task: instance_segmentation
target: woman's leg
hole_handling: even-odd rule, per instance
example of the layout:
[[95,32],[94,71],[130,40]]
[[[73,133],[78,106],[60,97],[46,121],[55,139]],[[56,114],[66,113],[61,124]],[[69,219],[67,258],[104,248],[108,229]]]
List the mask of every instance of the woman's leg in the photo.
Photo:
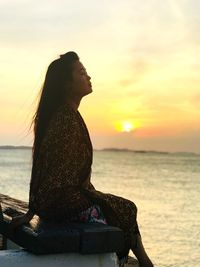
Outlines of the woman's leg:
[[[110,194],[105,194],[101,192],[95,190],[94,202],[99,205],[102,209],[104,215],[108,224],[114,226],[118,227],[124,231],[125,246],[124,250],[117,254],[120,259],[128,255],[129,249],[131,249],[139,261],[140,267],[153,267],[152,263],[144,249],[142,242],[136,219],[137,217],[137,208],[135,204],[131,201],[127,199],[117,196]],[[137,236],[137,244],[135,244],[135,236]]]
[[131,249],[138,260],[139,264],[139,267],[153,267],[153,265],[144,248],[140,234],[137,234],[136,237],[136,245],[134,240],[134,244],[132,244]]

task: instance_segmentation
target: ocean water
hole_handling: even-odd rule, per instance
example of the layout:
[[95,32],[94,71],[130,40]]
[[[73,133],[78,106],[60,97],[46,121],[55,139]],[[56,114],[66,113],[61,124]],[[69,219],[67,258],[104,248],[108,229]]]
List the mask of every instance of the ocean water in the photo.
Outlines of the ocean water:
[[[177,267],[200,266],[200,159],[200,155],[185,153],[176,153],[172,154],[158,153],[138,153],[126,151],[94,151],[94,156],[92,182],[97,189],[127,198],[133,201],[138,206],[138,221],[144,245],[148,253],[152,259],[156,267]],[[0,192],[27,201],[28,199],[29,184],[31,171],[31,149],[0,149]]]

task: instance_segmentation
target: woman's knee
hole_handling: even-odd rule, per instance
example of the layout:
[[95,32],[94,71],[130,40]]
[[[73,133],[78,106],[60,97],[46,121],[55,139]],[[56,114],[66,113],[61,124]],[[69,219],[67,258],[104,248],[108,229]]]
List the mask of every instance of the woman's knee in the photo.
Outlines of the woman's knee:
[[132,212],[136,215],[137,215],[137,207],[135,203],[129,200],[129,206]]

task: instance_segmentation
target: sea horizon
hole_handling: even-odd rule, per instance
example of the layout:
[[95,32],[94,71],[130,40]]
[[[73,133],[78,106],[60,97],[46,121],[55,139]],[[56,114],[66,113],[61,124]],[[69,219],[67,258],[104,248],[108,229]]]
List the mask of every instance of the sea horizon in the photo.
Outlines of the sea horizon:
[[[121,148],[113,147],[106,147],[104,148],[95,148],[92,150],[97,151],[105,151],[122,152],[126,152],[143,153],[150,153],[167,154],[190,154],[200,156],[200,152],[186,151],[173,151],[175,152],[170,151],[154,150],[136,149]],[[32,146],[22,145],[18,146],[14,145],[0,145],[0,149],[24,149],[24,150],[28,149],[32,149]]]

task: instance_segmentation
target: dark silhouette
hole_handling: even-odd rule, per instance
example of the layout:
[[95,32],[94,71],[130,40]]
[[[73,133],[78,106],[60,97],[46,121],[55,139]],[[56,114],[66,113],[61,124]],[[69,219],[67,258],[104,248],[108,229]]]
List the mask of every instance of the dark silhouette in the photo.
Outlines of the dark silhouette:
[[61,221],[66,223],[70,221],[91,222],[100,222],[119,227],[124,231],[125,243],[124,250],[117,254],[121,261],[128,256],[130,248],[139,260],[140,267],[152,267],[153,265],[146,253],[143,246],[137,222],[137,209],[135,204],[129,200],[110,194],[106,194],[96,190],[91,182],[92,146],[87,128],[81,115],[78,110],[82,98],[92,92],[91,78],[75,52],[69,52],[52,62],[48,68],[41,94],[37,110],[33,118],[34,129],[33,162],[30,186],[29,205],[29,209],[26,215],[21,216],[14,218],[11,224],[15,227],[20,224],[29,222],[36,213],[41,219],[49,221]]

